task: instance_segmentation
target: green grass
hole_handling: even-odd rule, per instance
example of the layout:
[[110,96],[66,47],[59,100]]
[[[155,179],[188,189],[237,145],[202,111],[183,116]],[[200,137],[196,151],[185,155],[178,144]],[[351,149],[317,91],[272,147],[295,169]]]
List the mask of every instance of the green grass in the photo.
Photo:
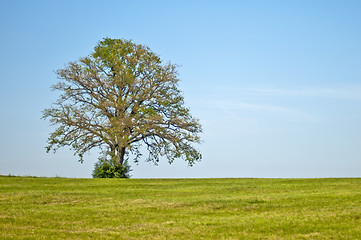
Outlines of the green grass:
[[0,178],[0,239],[361,239],[361,178],[350,179],[161,179],[76,179],[54,178],[10,177],[1,177]]

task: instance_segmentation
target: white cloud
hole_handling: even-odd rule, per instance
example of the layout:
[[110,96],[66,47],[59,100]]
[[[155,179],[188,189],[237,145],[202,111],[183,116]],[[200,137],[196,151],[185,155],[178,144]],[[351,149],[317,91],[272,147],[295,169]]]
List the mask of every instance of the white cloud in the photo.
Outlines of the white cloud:
[[[268,116],[289,118],[290,119],[297,119],[297,121],[320,121],[324,112],[321,105],[319,105],[317,100],[321,99],[330,100],[348,100],[357,101],[361,100],[361,85],[337,87],[321,88],[296,88],[292,89],[280,88],[240,88],[236,87],[232,88],[224,86],[217,88],[212,87],[207,89],[207,87],[197,96],[198,100],[193,101],[200,105],[216,107],[224,112],[228,116],[236,120],[241,120],[247,115],[253,117],[260,114],[267,114]],[[212,94],[207,95],[209,92]],[[311,100],[312,102],[306,100]]]
[[280,116],[289,117],[294,117],[300,120],[306,120],[308,121],[317,119],[316,117],[308,113],[303,112],[296,109],[275,105],[262,104],[258,104],[243,102],[236,102],[238,103],[223,101],[215,101],[213,102],[208,102],[208,103],[221,109],[228,115],[237,120],[241,120],[242,118],[238,116],[240,111],[244,111],[256,113],[273,114]]
[[305,87],[293,88],[271,87],[248,87],[232,86],[234,87],[226,86],[205,86],[197,91],[197,95],[201,95],[205,94],[224,98],[225,97],[236,96],[234,95],[245,97],[276,97],[299,98],[317,98],[334,99],[357,100],[361,100],[361,84],[355,84],[353,85],[327,86],[328,87]]
[[270,96],[293,97],[313,97],[324,98],[347,99],[353,99],[357,100],[361,99],[361,86],[355,85],[357,86],[352,86],[336,88],[321,88],[299,89],[294,89],[260,88],[247,88],[243,90],[248,93],[253,95]]
[[296,111],[292,109],[280,106],[274,105],[256,104],[241,102],[237,103],[224,103],[229,109],[240,110],[262,111],[274,112],[287,113],[295,113]]

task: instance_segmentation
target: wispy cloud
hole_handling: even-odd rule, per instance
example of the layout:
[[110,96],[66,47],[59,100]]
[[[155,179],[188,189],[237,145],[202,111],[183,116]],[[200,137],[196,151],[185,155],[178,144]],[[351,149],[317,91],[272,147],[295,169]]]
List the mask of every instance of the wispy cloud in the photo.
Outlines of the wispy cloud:
[[323,106],[328,103],[317,101],[322,99],[326,100],[344,100],[361,101],[361,85],[350,86],[317,88],[295,88],[291,89],[283,88],[242,88],[236,87],[232,88],[224,86],[219,88],[211,87],[202,90],[206,93],[210,90],[211,94],[196,97],[203,99],[201,101],[197,100],[198,104],[206,105],[216,107],[224,112],[228,116],[236,120],[241,120],[246,116],[251,116],[258,117],[262,114],[274,117],[282,117],[292,119],[297,119],[297,121],[320,121],[325,112]]
[[245,111],[253,113],[270,114],[274,114],[287,117],[295,117],[300,120],[314,120],[316,117],[310,114],[297,110],[298,109],[289,108],[277,105],[259,104],[250,103],[242,102],[236,102],[238,103],[223,101],[216,101],[212,102],[208,102],[208,104],[213,104],[211,105],[216,106],[224,111],[228,115],[237,120],[242,119],[238,115],[240,111]]
[[271,96],[292,97],[312,97],[323,98],[346,99],[361,99],[361,86],[352,86],[337,88],[320,88],[298,89],[290,89],[268,88],[248,88],[242,90],[253,95]]
[[350,85],[318,87],[302,87],[294,88],[272,87],[258,87],[258,88],[234,86],[204,86],[198,90],[198,94],[204,93],[208,93],[215,94],[219,96],[235,96],[233,95],[248,97],[276,97],[299,98],[317,98],[334,99],[357,100],[361,100],[361,84],[356,84],[354,85]]
[[293,113],[296,111],[295,110],[288,108],[280,106],[274,105],[256,104],[240,102],[241,103],[229,103],[223,102],[224,105],[231,109],[240,110],[246,110],[265,111],[272,112],[289,113]]

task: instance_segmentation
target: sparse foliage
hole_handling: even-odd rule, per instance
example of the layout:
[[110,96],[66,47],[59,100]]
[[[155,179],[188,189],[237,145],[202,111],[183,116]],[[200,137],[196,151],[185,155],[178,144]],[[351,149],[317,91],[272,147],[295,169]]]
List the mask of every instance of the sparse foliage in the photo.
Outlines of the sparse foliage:
[[201,159],[201,155],[197,149],[193,147],[191,143],[200,143],[201,126],[197,119],[193,118],[188,108],[184,106],[183,96],[178,88],[177,66],[170,63],[164,64],[158,56],[145,46],[136,44],[127,40],[106,38],[98,43],[92,54],[77,61],[68,63],[65,68],[57,70],[57,74],[60,81],[51,88],[61,91],[61,95],[52,107],[43,111],[43,118],[49,120],[51,124],[57,126],[56,130],[49,136],[47,151],[56,150],[61,147],[70,146],[79,157],[79,161],[83,162],[84,154],[94,148],[100,148],[103,155],[97,167],[105,163],[123,168],[130,155],[136,163],[142,155],[140,150],[141,146],[145,146],[149,153],[145,160],[158,164],[160,156],[166,156],[170,164],[177,158],[183,158],[190,166]]

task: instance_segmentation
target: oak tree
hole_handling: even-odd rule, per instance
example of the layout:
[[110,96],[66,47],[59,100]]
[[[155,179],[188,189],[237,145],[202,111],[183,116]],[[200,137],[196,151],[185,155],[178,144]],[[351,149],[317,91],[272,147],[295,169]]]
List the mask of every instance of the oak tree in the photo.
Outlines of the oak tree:
[[96,45],[93,52],[89,56],[81,58],[77,61],[68,63],[64,68],[56,71],[59,82],[51,87],[61,92],[56,102],[50,108],[43,110],[43,119],[49,119],[51,124],[56,126],[56,130],[49,135],[47,151],[56,150],[65,146],[70,146],[79,157],[79,161],[83,162],[84,154],[95,148],[100,148],[102,153],[98,167],[104,163],[111,167],[125,170],[118,177],[127,177],[128,166],[127,161],[131,156],[136,163],[145,151],[140,150],[143,145],[148,151],[146,160],[157,164],[162,156],[166,156],[170,164],[177,158],[183,158],[190,166],[201,159],[201,154],[193,145],[193,143],[200,143],[201,126],[198,120],[191,115],[189,109],[184,106],[184,99],[178,85],[177,65],[169,63],[164,63],[159,56],[143,45],[136,44],[129,40],[105,38]]

